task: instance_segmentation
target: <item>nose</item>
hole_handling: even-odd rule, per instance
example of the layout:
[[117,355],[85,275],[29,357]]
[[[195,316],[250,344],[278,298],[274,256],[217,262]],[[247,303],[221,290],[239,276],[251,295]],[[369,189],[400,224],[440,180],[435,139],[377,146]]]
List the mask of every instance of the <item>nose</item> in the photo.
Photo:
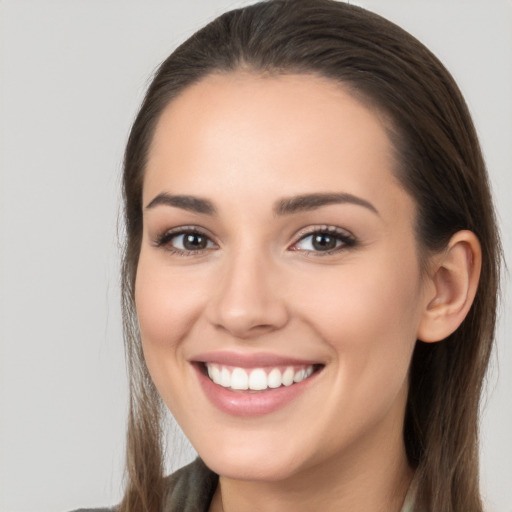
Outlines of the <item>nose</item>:
[[260,255],[250,250],[245,253],[235,255],[224,262],[224,268],[219,272],[217,292],[208,305],[208,319],[217,328],[228,332],[233,336],[240,339],[248,339],[277,330],[285,326],[288,321],[288,312],[283,295],[278,269],[273,265],[269,258],[265,259]]

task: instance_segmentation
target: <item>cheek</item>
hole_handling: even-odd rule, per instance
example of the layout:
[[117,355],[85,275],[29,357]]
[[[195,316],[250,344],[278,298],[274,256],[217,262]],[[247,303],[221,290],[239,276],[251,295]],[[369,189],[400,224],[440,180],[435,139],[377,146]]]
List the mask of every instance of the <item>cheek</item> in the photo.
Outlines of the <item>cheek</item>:
[[157,358],[161,352],[177,349],[200,313],[203,299],[200,288],[184,279],[180,272],[166,266],[150,255],[146,255],[143,250],[140,257],[135,286],[135,301],[144,352],[148,365],[154,354]]
[[182,403],[184,394],[190,382],[183,378],[187,369],[186,359],[183,354],[183,341],[189,334],[201,313],[204,295],[198,287],[184,277],[182,271],[174,269],[162,263],[158,256],[145,252],[143,248],[140,256],[135,287],[135,302],[144,357],[150,375],[163,400],[179,421],[181,411],[188,406]]
[[341,374],[348,379],[357,377],[356,383],[368,378],[374,381],[396,380],[397,387],[406,376],[413,348],[415,344],[420,315],[422,298],[420,274],[414,256],[397,259],[383,255],[362,265],[360,259],[357,264],[340,267],[336,273],[326,274],[324,278],[316,276],[316,281],[304,282],[302,287],[306,293],[297,290],[295,294],[302,297],[300,305],[301,316],[311,325],[332,348],[333,357],[347,370]]
[[381,259],[380,265],[354,265],[320,276],[317,272],[313,279],[306,279],[295,293],[300,296],[306,305],[303,309],[322,319],[323,324],[330,326],[339,325],[339,320],[343,319],[345,323],[358,325],[358,329],[372,328],[382,324],[392,324],[396,321],[402,322],[408,319],[414,323],[413,318],[421,300],[421,289],[418,272],[413,264],[397,265],[384,265]]

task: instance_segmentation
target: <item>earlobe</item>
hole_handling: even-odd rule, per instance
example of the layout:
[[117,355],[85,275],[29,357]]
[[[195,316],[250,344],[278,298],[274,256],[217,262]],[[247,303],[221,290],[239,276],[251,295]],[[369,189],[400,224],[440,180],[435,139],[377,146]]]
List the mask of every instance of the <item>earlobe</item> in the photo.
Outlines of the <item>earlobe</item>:
[[473,302],[477,290],[481,266],[481,246],[476,236],[472,231],[463,230],[454,234],[443,252],[436,255],[432,258],[433,266],[428,278],[433,292],[427,297],[418,330],[417,339],[426,342],[435,342],[443,340],[457,329],[466,316]]

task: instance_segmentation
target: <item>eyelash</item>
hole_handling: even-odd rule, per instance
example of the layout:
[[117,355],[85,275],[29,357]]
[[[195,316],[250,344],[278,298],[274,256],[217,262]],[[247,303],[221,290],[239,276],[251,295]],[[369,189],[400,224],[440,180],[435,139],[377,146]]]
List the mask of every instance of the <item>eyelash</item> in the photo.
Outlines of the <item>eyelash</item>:
[[182,256],[192,256],[210,249],[191,250],[181,249],[174,247],[169,243],[176,237],[186,235],[194,235],[206,238],[208,243],[211,242],[211,237],[202,231],[192,226],[189,227],[186,226],[167,231],[158,236],[154,244],[157,248],[163,248],[173,254],[176,254]]
[[[325,235],[336,238],[337,242],[342,242],[334,248],[325,251],[313,250],[302,250],[305,255],[326,256],[334,254],[353,247],[357,245],[357,241],[354,236],[345,230],[332,226],[320,226],[318,228],[313,227],[298,233],[297,238],[289,250],[298,251],[301,249],[294,249],[293,247],[310,237],[317,235]],[[173,247],[170,243],[175,237],[186,235],[194,235],[206,238],[208,243],[213,243],[210,236],[201,230],[193,226],[188,227],[184,226],[173,230],[167,231],[158,236],[154,243],[157,248],[163,248],[173,254],[184,256],[194,256],[212,249],[212,247],[195,250],[180,249]]]
[[[335,247],[331,249],[323,251],[315,250],[303,250],[302,252],[307,255],[322,256],[326,256],[341,252],[349,248],[353,248],[357,245],[357,241],[355,237],[347,231],[334,226],[323,226],[315,227],[304,230],[297,235],[298,239],[292,246],[293,247],[310,237],[314,237],[316,235],[326,235],[329,237],[333,237],[341,243]],[[292,249],[291,250],[297,251],[300,249]]]

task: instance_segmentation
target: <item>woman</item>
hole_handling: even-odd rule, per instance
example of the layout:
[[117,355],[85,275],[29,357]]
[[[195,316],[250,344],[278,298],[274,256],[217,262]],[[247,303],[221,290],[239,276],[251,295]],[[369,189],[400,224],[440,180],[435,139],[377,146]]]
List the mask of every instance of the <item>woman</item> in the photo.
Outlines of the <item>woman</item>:
[[[397,26],[360,8],[328,0],[277,0],[226,13],[182,44],[159,68],[132,128],[125,155],[124,191],[127,240],[123,271],[125,329],[132,381],[127,453],[128,485],[120,510],[238,510],[482,511],[478,485],[477,407],[494,333],[500,250],[484,163],[468,110],[451,76],[428,50]],[[169,408],[202,458],[166,480],[162,476],[161,420],[162,402]]]

